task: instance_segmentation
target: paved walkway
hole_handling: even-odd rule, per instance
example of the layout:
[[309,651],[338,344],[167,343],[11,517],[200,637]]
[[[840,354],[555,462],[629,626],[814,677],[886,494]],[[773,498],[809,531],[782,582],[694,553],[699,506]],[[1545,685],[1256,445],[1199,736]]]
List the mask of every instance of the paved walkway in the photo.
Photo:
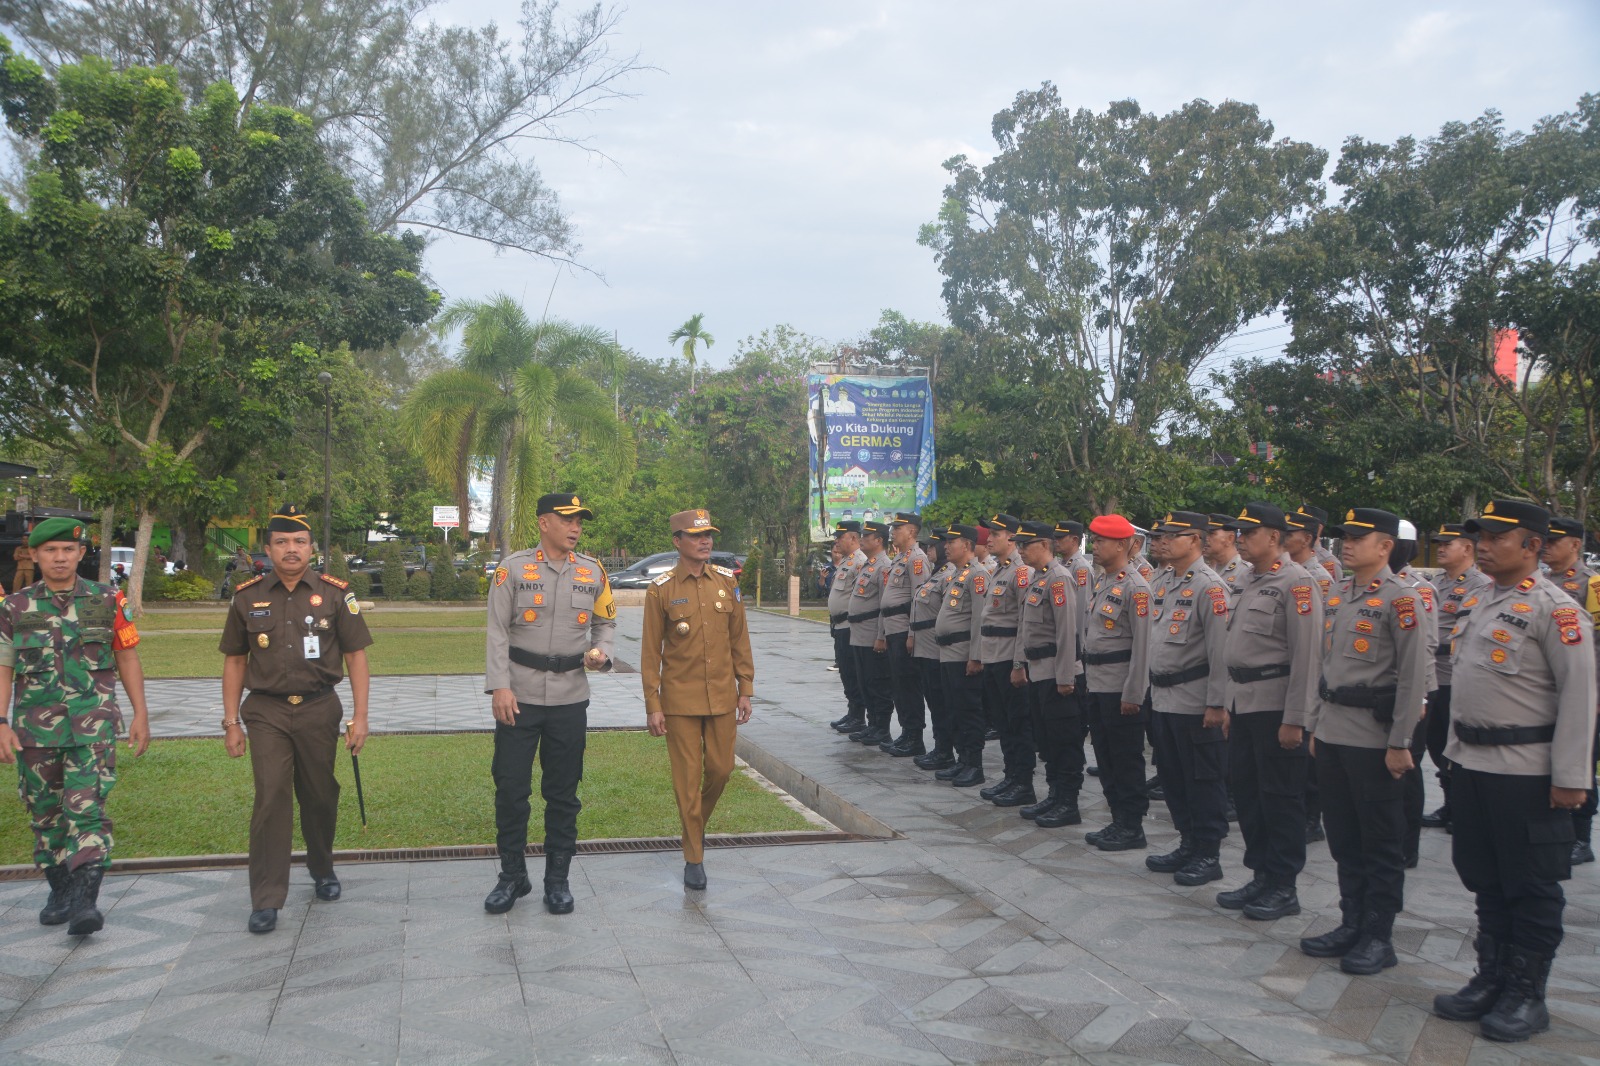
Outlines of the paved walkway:
[[[574,866],[575,915],[554,918],[528,900],[500,919],[480,910],[494,871],[487,861],[347,866],[343,902],[317,905],[300,870],[277,934],[255,938],[241,930],[248,906],[243,872],[117,877],[106,882],[107,930],[77,943],[35,923],[40,884],[0,884],[0,1063],[567,1063],[1168,1062],[1583,1063],[1600,1061],[1600,874],[1588,865],[1568,884],[1568,936],[1549,988],[1554,1029],[1528,1045],[1501,1047],[1475,1038],[1473,1027],[1430,1018],[1427,1002],[1471,973],[1471,905],[1448,867],[1448,837],[1430,831],[1395,934],[1402,964],[1376,978],[1352,978],[1295,950],[1297,938],[1336,923],[1334,873],[1324,845],[1315,845],[1301,887],[1304,915],[1262,924],[1213,907],[1214,886],[1186,891],[1143,869],[1143,853],[1101,854],[1080,842],[1104,812],[1093,785],[1085,826],[1050,832],[826,731],[840,701],[822,627],[767,615],[754,618],[760,698],[750,738],[906,836],[882,842],[712,852],[707,892],[686,895],[675,855],[584,856]],[[1231,886],[1241,874],[1237,834],[1223,849]],[[1173,841],[1163,813],[1148,827],[1153,848]],[[619,655],[637,638],[637,611],[628,611]]]

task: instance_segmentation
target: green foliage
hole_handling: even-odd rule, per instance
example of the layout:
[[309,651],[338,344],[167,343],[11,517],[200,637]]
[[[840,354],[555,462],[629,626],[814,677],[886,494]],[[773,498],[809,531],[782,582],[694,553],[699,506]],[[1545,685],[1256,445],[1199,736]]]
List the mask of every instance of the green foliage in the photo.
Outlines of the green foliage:
[[400,544],[396,541],[390,541],[383,544],[378,556],[381,562],[381,583],[385,597],[391,599],[407,599],[407,577]]
[[211,579],[193,570],[185,569],[171,575],[163,575],[159,595],[152,593],[152,598],[183,602],[198,602],[217,599],[217,586]]
[[348,561],[342,549],[335,543],[328,549],[327,558],[328,563],[327,574],[348,581],[351,577],[348,565]]
[[369,574],[362,572],[350,574],[350,589],[356,596],[358,600],[370,600],[372,596],[372,579]]
[[405,581],[405,599],[412,600],[427,600],[432,598],[432,574],[426,570],[419,568]]

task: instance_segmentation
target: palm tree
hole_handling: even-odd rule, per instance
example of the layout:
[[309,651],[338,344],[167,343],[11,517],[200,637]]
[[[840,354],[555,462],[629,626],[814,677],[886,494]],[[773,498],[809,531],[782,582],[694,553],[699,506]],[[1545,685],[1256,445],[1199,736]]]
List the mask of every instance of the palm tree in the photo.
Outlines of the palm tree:
[[532,541],[537,496],[552,490],[559,454],[573,444],[599,452],[618,478],[630,478],[636,456],[633,436],[592,374],[616,367],[613,339],[595,328],[558,321],[530,322],[520,304],[503,293],[482,301],[462,301],[448,308],[440,319],[441,329],[463,329],[458,366],[431,374],[412,391],[402,410],[402,425],[432,477],[450,490],[464,518],[468,513],[467,485],[474,475],[491,470],[492,494],[489,545],[506,551]]
[[668,338],[669,343],[682,342],[681,351],[691,370],[691,389],[695,385],[696,354],[697,345],[702,344],[707,348],[714,345],[714,337],[702,327],[703,313],[695,313],[685,323],[671,332]]

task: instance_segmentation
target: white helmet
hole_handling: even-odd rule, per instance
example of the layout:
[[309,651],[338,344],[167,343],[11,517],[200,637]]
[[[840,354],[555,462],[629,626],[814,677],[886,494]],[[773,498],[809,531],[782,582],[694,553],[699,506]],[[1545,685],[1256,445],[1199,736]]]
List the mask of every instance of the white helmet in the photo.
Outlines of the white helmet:
[[1404,541],[1418,541],[1418,532],[1416,526],[1408,520],[1400,519],[1398,526],[1398,539]]

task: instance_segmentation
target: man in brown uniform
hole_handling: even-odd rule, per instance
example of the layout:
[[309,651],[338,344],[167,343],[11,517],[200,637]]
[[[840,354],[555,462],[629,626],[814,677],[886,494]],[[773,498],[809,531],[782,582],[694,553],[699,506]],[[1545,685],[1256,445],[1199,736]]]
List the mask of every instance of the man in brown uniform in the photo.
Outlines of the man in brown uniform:
[[670,518],[673,541],[680,555],[676,567],[655,579],[646,592],[640,664],[650,735],[666,737],[675,794],[681,818],[685,887],[702,890],[707,884],[703,864],[704,828],[733,770],[736,725],[748,722],[752,712],[754,666],[742,598],[733,570],[709,564],[716,531],[706,510],[681,511]]
[[[218,649],[226,656],[221,680],[226,751],[236,759],[246,753],[248,727],[255,794],[250,830],[249,871],[253,910],[247,926],[252,933],[272,932],[287,895],[295,801],[318,900],[337,901],[342,889],[331,864],[340,789],[333,772],[343,706],[333,690],[348,669],[355,706],[345,745],[359,755],[368,733],[368,666],[364,649],[373,643],[355,597],[341,579],[308,571],[315,548],[307,518],[290,504],[269,520],[266,549],[274,570],[237,587]],[[251,694],[240,703],[245,687]]]

